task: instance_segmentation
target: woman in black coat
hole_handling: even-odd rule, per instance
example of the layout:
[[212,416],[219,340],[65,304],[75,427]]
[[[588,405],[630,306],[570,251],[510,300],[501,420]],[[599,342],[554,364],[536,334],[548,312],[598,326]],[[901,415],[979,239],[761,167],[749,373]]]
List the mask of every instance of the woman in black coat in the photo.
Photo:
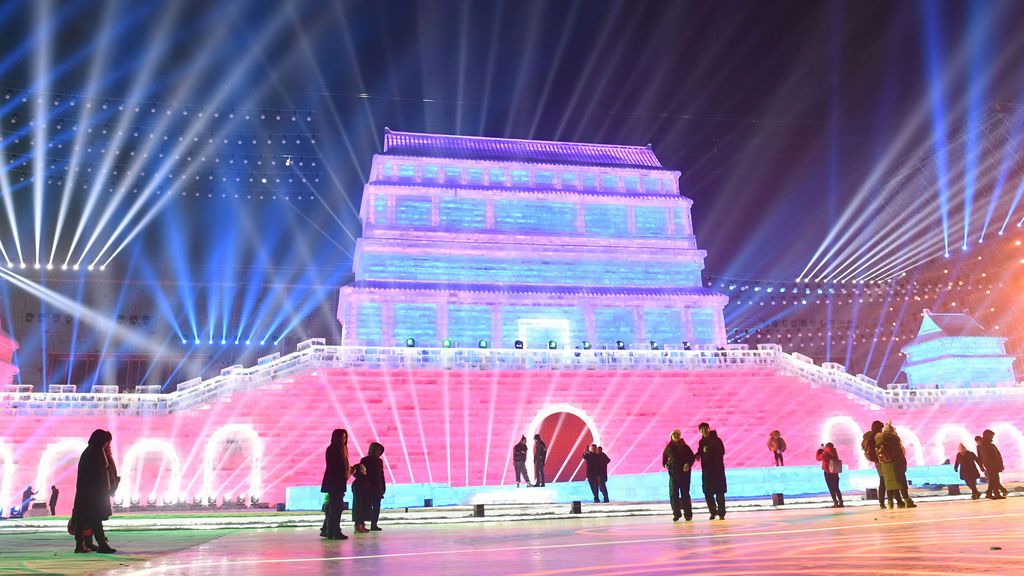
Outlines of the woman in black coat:
[[345,429],[335,429],[332,434],[330,445],[326,448],[325,457],[326,466],[320,491],[328,495],[327,539],[343,540],[348,538],[342,533],[340,524],[348,478],[351,474],[347,446],[348,435]]
[[101,523],[112,515],[111,499],[120,481],[111,451],[110,444],[113,436],[108,431],[97,429],[92,434],[80,458],[73,509],[68,528],[75,536],[76,544],[75,553],[88,553],[93,549],[85,543],[90,536],[95,536],[98,545],[96,551],[102,553],[113,553],[117,551],[110,547]]
[[[382,530],[378,525],[381,501],[386,491],[383,462],[381,457],[384,452],[384,448],[380,443],[374,442],[370,445],[368,455],[362,458],[356,469],[353,485],[354,502],[354,515],[355,531],[362,533]],[[370,528],[366,528],[366,522],[370,522]]]
[[954,471],[959,470],[960,477],[972,491],[972,499],[979,499],[981,494],[975,485],[980,476],[978,468],[978,459],[976,455],[970,451],[961,443],[958,447],[958,451],[954,465]]

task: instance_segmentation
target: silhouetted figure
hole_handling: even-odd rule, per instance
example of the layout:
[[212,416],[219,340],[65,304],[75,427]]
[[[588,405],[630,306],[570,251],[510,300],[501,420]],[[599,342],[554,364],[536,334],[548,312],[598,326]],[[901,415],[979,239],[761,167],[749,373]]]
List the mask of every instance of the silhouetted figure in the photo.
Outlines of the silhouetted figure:
[[328,494],[328,511],[327,534],[326,538],[334,540],[343,540],[348,538],[341,531],[340,521],[344,505],[344,497],[347,490],[347,482],[351,472],[347,447],[348,434],[345,429],[335,429],[332,433],[331,441],[325,452],[325,471],[322,482],[321,492]]
[[[880,508],[886,508],[885,502],[887,495],[887,490],[882,468],[879,464],[878,457],[877,448],[875,439],[878,434],[882,432],[884,425],[881,421],[872,421],[871,429],[863,435],[861,446],[864,455],[867,460],[874,463],[879,479],[878,496]],[[904,504],[901,494],[897,492],[894,497],[901,508]]]
[[[593,495],[593,501],[596,503],[600,502],[599,493],[603,484],[601,478],[601,466],[598,461],[597,445],[593,444],[584,452],[582,457],[586,465],[585,474]],[[604,492],[607,501],[607,491],[605,487]]]
[[535,475],[535,485],[541,487],[546,485],[545,467],[547,452],[547,447],[539,434],[535,434],[534,439],[534,449],[533,456]]
[[958,446],[958,450],[954,467],[954,471],[959,470],[959,476],[971,490],[972,494],[972,499],[976,500],[980,498],[981,494],[977,488],[976,483],[980,476],[978,465],[978,457],[961,443]]
[[112,508],[110,499],[116,491],[120,480],[111,451],[112,435],[108,431],[97,429],[91,434],[87,446],[80,457],[73,508],[68,528],[75,536],[76,544],[75,553],[88,553],[92,549],[87,541],[95,537],[97,544],[96,551],[102,553],[113,553],[117,551],[110,547],[102,523],[112,515]]
[[822,468],[826,484],[833,502],[833,507],[844,507],[843,497],[839,488],[841,467],[842,465],[837,452],[833,443],[830,442],[821,446],[816,453],[816,459],[822,463]]
[[598,491],[602,494],[604,503],[608,503],[609,501],[607,486],[608,476],[608,464],[610,463],[610,459],[604,452],[602,446],[597,446],[597,455],[595,458],[595,462],[598,468],[597,474],[598,480]]
[[[382,531],[378,524],[381,501],[386,491],[383,462],[381,457],[384,452],[384,448],[380,443],[372,442],[369,448],[368,455],[362,458],[356,470],[353,486],[354,503],[353,518],[357,532]],[[370,528],[366,528],[366,522],[370,522]]]
[[513,460],[516,476],[516,484],[519,488],[522,480],[529,486],[530,482],[526,465],[528,449],[526,436],[524,434],[520,440],[513,448]]
[[33,492],[31,484],[23,491],[20,512],[23,517],[25,512],[29,510],[33,501],[34,501],[34,496],[39,492]]
[[783,454],[787,447],[784,439],[783,439],[779,430],[775,430],[770,433],[767,445],[768,449],[772,452],[774,458],[775,466],[784,466],[784,461]]
[[[890,422],[885,425],[880,433],[876,435],[875,439],[877,459],[882,471],[884,478],[889,507],[912,508],[917,507],[909,495],[906,479],[906,472],[907,462],[901,440]],[[894,504],[894,499],[898,500],[898,504]]]
[[673,515],[673,521],[678,521],[682,516],[687,521],[692,520],[692,505],[689,493],[691,474],[691,468],[695,460],[695,456],[692,450],[681,436],[681,431],[677,429],[671,433],[670,440],[663,451],[662,462],[669,475],[669,485],[670,499]]
[[988,486],[985,494],[988,499],[1003,499],[1008,492],[1001,483],[1000,479],[1000,475],[1004,468],[1003,460],[1000,452],[997,446],[993,443],[994,437],[994,432],[987,428],[982,435],[982,439],[978,446],[979,448],[978,457],[984,468],[988,482]]
[[48,503],[51,512],[51,516],[55,516],[55,510],[59,495],[59,491],[56,486],[51,486],[51,492]]
[[702,470],[702,486],[711,520],[718,516],[723,521],[726,513],[725,498],[727,486],[724,462],[724,444],[715,431],[710,429],[709,423],[701,423],[698,427],[702,437],[699,443],[697,452],[694,457],[701,462]]

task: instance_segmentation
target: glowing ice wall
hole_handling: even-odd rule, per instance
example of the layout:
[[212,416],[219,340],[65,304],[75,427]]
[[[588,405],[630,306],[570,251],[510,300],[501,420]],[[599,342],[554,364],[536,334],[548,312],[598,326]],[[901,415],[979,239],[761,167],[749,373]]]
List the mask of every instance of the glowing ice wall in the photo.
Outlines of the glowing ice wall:
[[12,382],[14,376],[18,373],[18,369],[13,365],[13,354],[19,348],[18,343],[0,328],[0,389],[3,389]]
[[989,336],[974,319],[964,314],[939,314],[926,310],[919,333],[915,339],[901,349],[908,356],[904,367],[910,386],[916,388],[960,388],[1006,386],[1016,385],[1012,356],[1005,353],[1005,338]]
[[645,346],[649,340],[675,344],[723,345],[725,338],[722,310],[727,298],[701,286],[704,252],[697,249],[690,216],[691,201],[678,193],[679,172],[664,169],[649,148],[385,132],[384,152],[375,156],[360,211],[363,228],[354,263],[355,282],[341,290],[338,318],[345,326],[346,344],[393,346],[412,338],[424,346],[437,346],[445,338],[465,347],[487,339],[493,347],[511,347],[515,340],[523,340],[527,347],[547,347],[549,340],[573,347],[588,339],[595,347],[613,347],[617,340]]

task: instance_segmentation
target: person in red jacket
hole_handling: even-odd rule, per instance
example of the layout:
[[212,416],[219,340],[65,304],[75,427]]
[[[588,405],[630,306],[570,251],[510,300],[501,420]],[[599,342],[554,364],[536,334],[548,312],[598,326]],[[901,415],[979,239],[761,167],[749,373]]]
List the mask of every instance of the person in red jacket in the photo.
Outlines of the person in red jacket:
[[833,501],[833,508],[839,508],[844,507],[842,494],[839,488],[840,474],[842,464],[837,452],[833,443],[830,442],[823,445],[817,450],[816,459],[821,462],[825,480],[831,497]]

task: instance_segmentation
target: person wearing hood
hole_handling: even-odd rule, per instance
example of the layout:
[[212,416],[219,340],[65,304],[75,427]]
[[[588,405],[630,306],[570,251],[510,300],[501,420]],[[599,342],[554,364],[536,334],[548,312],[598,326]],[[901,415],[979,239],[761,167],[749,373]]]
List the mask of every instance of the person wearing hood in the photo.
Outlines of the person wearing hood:
[[[112,515],[111,498],[117,489],[120,480],[111,451],[112,434],[108,431],[97,429],[92,434],[79,460],[75,497],[71,516],[68,526],[69,532],[74,533],[76,544],[75,553],[86,553],[94,550],[100,553],[111,554],[117,551],[110,547],[102,523]],[[98,545],[94,548],[90,543],[94,536]]]
[[[882,469],[878,461],[877,447],[875,441],[876,436],[883,430],[884,424],[877,420],[872,422],[871,429],[863,434],[861,446],[864,456],[867,460],[875,465],[876,471],[879,479],[878,498],[880,508],[885,509],[886,507],[885,503],[887,495],[887,491]],[[896,493],[895,497],[897,504],[901,507],[905,506],[901,494]]]
[[702,469],[702,486],[711,519],[718,518],[724,520],[726,512],[725,501],[725,495],[727,491],[727,485],[724,461],[724,444],[718,436],[717,431],[710,429],[709,423],[703,422],[697,427],[702,435],[695,458],[700,461]]
[[[382,444],[374,442],[370,445],[368,455],[362,458],[356,469],[353,484],[354,509],[353,518],[356,531],[362,533],[382,530],[378,525],[380,510],[380,505],[386,491],[386,486],[382,456],[384,452],[384,448]],[[366,522],[370,522],[370,528],[366,528]]]
[[534,435],[534,449],[533,456],[535,476],[535,486],[541,487],[545,486],[546,482],[544,467],[546,462],[547,448],[539,433]]
[[525,481],[526,485],[530,487],[530,480],[526,466],[526,462],[528,449],[526,436],[524,434],[518,443],[514,445],[513,452],[513,462],[516,475],[516,481],[517,489],[520,485],[521,481]]
[[978,467],[978,457],[960,442],[954,465],[954,471],[959,470],[959,476],[971,490],[972,494],[972,499],[976,500],[980,498],[981,494],[978,490],[976,485],[977,481],[980,477],[980,473]]
[[663,451],[662,463],[669,476],[670,501],[673,514],[673,521],[678,521],[682,516],[687,521],[692,520],[692,505],[689,493],[691,474],[691,468],[696,458],[692,450],[681,436],[681,431],[677,429],[672,432],[668,443]]
[[[877,460],[884,478],[889,507],[915,508],[916,504],[910,498],[906,481],[906,459],[902,443],[890,421],[883,428],[875,437]],[[899,500],[901,496],[903,501],[899,504],[894,504],[894,500]]]
[[988,480],[988,486],[985,494],[986,498],[993,499],[1003,499],[1008,492],[1001,483],[1000,479],[1000,475],[1004,468],[1004,463],[1000,452],[998,448],[994,443],[994,431],[987,429],[983,432],[981,441],[978,445],[978,458],[983,466]]
[[775,466],[784,466],[784,459],[783,454],[787,447],[784,439],[783,439],[779,430],[773,430],[770,434],[767,444],[767,448],[772,452],[774,458]]
[[347,483],[351,473],[347,444],[348,436],[347,431],[343,429],[335,429],[332,434],[330,443],[325,452],[325,471],[322,482],[321,492],[328,495],[327,539],[338,540],[344,540],[348,537],[342,533],[340,524],[342,511],[344,506],[344,497],[347,490]]

